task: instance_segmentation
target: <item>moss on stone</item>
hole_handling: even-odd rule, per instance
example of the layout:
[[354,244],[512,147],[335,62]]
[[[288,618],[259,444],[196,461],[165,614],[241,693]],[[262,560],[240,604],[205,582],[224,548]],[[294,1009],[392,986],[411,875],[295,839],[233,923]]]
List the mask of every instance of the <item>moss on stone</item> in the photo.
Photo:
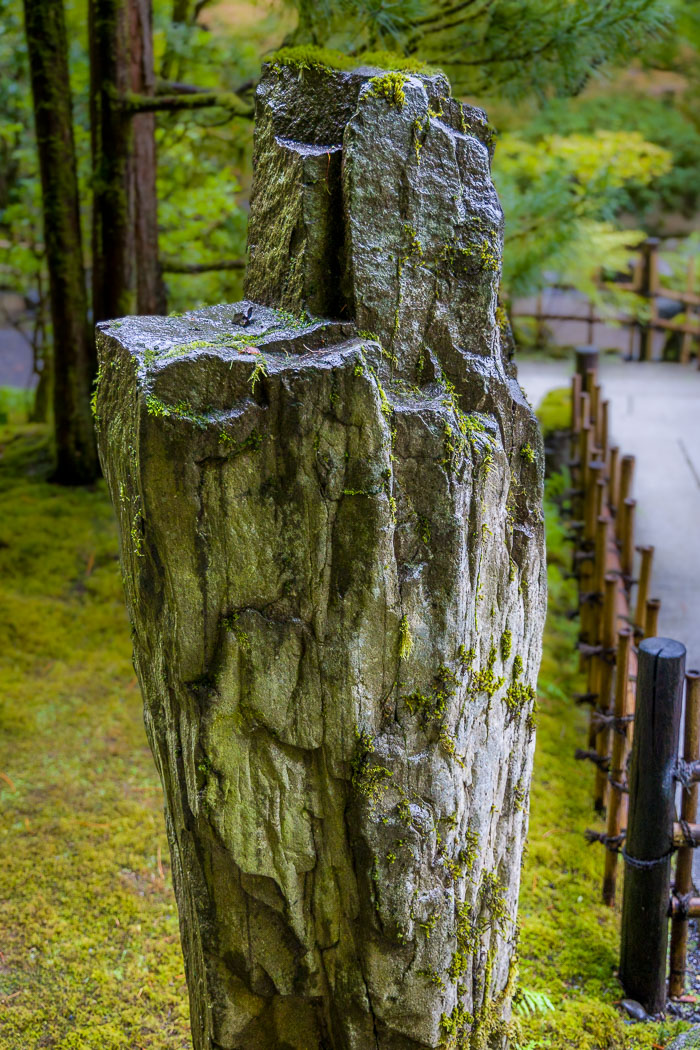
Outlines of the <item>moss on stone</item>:
[[437,72],[436,69],[415,58],[384,50],[366,51],[354,56],[350,56],[340,51],[312,45],[300,45],[280,49],[272,55],[270,60],[274,67],[290,66],[301,71],[309,70],[320,71],[351,71],[366,67],[429,74]]
[[403,108],[406,99],[404,89],[404,85],[408,77],[404,72],[390,71],[381,76],[374,77],[369,81],[370,87],[366,97],[374,97],[382,99],[390,104],[399,108]]
[[389,786],[387,782],[393,775],[387,768],[373,763],[370,757],[376,750],[373,736],[368,731],[355,728],[356,743],[355,753],[351,765],[351,781],[353,788],[357,794],[367,799],[372,809],[376,806]]

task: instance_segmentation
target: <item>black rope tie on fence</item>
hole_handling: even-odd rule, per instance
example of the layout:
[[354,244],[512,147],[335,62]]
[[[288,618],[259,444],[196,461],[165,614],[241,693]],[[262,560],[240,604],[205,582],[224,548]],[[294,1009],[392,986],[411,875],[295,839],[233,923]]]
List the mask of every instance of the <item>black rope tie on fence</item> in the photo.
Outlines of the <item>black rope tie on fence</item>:
[[620,852],[626,864],[638,870],[650,870],[668,861],[674,851],[675,847],[671,846],[669,850],[661,856],[650,860],[645,860],[631,856],[626,850],[623,844]]
[[596,842],[600,843],[612,852],[617,853],[621,851],[622,845],[627,833],[623,830],[618,835],[610,836],[602,832],[598,832],[591,829],[586,829],[585,834],[585,838],[589,844]]
[[579,641],[577,648],[580,653],[585,657],[598,656],[610,664],[614,665],[616,661],[616,647],[605,647],[601,645],[592,645],[583,641]]
[[677,760],[674,775],[676,780],[680,782],[686,789],[699,781],[700,777],[700,762],[689,762],[679,757]]
[[611,775],[608,776],[608,781],[611,786],[622,794],[629,794],[629,789],[626,783],[617,780]]
[[586,704],[594,706],[599,696],[598,692],[589,692],[585,693],[577,693],[573,694],[573,699],[577,705],[581,705]]
[[577,749],[574,756],[577,761],[590,761],[603,771],[607,773],[610,767],[611,756],[599,755],[596,751],[590,750]]
[[677,907],[676,914],[679,919],[689,919],[690,904],[693,898],[693,893],[691,892],[684,894],[678,894],[676,890],[672,888],[672,895],[675,899],[677,903]]
[[587,604],[590,605],[602,605],[603,599],[602,593],[598,591],[593,591],[589,592],[581,592],[579,599],[581,605]]
[[618,716],[597,711],[592,714],[592,725],[595,732],[598,733],[606,729],[611,729],[625,738],[627,734],[627,726],[634,721],[634,715]]
[[693,836],[689,822],[682,818],[678,822],[685,842],[685,846],[689,848],[695,848],[698,844]]

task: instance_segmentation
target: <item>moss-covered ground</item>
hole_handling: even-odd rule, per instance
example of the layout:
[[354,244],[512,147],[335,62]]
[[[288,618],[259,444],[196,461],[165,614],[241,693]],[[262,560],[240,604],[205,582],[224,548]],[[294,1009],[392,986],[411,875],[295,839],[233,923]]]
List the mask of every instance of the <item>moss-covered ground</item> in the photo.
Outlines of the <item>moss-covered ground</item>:
[[46,483],[49,461],[42,427],[0,428],[0,1047],[4,1050],[30,1050],[46,1047],[68,1050],[176,1050],[190,1046],[186,990],[162,815],[162,794],[145,738],[139,692],[130,663],[129,633],[118,572],[116,530],[104,482],[91,491],[62,489]]
[[[123,1050],[176,1050],[190,1046],[183,968],[161,811],[162,796],[143,730],[139,692],[130,663],[130,643],[119,578],[115,527],[104,483],[91,490],[68,490],[49,485],[46,435],[41,427],[18,426],[12,405],[10,424],[0,425],[0,1001],[0,1046],[5,1050]],[[529,850],[522,876],[520,986],[549,996],[555,1010],[520,1019],[520,1046],[529,1050],[623,1050],[666,1045],[674,1030],[671,1025],[626,1025],[614,1004],[622,995],[614,975],[617,957],[619,915],[601,904],[602,851],[585,843],[583,829],[596,826],[591,809],[590,771],[574,764],[573,751],[585,741],[585,714],[570,698],[581,687],[574,650],[577,626],[565,616],[576,600],[573,582],[565,578],[570,558],[555,502],[567,483],[560,478],[550,483],[547,510],[550,604],[539,693],[540,704]]]

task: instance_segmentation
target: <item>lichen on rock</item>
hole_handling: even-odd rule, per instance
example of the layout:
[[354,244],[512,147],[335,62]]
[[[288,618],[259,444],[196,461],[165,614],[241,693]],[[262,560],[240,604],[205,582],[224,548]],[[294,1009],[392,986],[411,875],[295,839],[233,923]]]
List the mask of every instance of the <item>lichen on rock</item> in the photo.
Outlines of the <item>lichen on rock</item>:
[[375,88],[379,70],[338,71],[273,64],[264,73],[259,90],[246,301],[173,318],[130,318],[98,329],[102,370],[95,407],[102,460],[119,518],[124,578],[149,736],[163,784],[197,1050],[397,1050],[501,1046],[505,1039],[517,928],[515,920],[533,741],[532,713],[544,610],[541,438],[534,418],[504,360],[496,315],[502,217],[490,176],[485,119],[478,111],[464,113],[442,75],[401,72],[402,103]]

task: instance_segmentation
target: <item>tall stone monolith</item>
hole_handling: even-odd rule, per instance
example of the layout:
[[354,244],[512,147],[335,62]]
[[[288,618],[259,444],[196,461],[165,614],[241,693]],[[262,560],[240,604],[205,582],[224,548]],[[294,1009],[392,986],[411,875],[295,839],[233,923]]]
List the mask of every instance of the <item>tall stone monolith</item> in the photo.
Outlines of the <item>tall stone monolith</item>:
[[513,970],[515,920],[533,748],[533,702],[545,605],[541,442],[536,423],[503,352],[497,303],[503,219],[489,173],[489,130],[482,113],[460,106],[443,76],[267,66],[259,86],[246,301],[172,318],[129,318],[99,327],[98,445],[120,523],[122,564],[148,735],[163,783],[196,1050],[407,1050],[503,1046]]

